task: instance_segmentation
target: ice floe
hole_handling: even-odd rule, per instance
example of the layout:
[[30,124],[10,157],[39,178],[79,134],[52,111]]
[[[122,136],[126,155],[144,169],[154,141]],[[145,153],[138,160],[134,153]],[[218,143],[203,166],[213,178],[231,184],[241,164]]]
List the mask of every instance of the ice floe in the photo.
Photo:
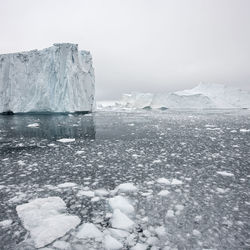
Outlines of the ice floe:
[[62,199],[58,197],[49,197],[47,198],[38,198],[25,204],[19,205],[16,207],[17,213],[21,220],[23,225],[30,233],[31,238],[37,248],[43,247],[49,244],[58,238],[62,237],[69,231],[77,226],[80,222],[80,220],[77,216],[69,215],[66,210],[66,205]]
[[112,250],[121,249],[123,246],[118,240],[109,235],[105,235],[104,240],[104,245],[105,249],[110,250]]
[[115,209],[113,213],[111,221],[112,227],[120,229],[128,230],[134,226],[134,222],[125,214],[120,211],[119,209]]
[[118,209],[122,212],[126,214],[129,214],[134,212],[134,208],[127,199],[122,196],[119,195],[109,199],[109,204],[113,210]]
[[90,223],[84,223],[84,224],[80,226],[78,233],[76,235],[77,238],[88,238],[101,239],[103,236],[103,234],[94,224]]

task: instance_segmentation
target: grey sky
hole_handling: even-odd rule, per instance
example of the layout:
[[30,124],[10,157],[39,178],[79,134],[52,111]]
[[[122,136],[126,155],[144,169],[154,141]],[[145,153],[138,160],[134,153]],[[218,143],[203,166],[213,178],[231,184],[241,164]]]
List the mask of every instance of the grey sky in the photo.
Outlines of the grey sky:
[[1,32],[0,45],[0,53],[12,52],[35,49],[40,49],[51,46],[54,42],[70,42],[79,44],[80,49],[90,50],[93,56],[96,75],[96,85],[97,99],[118,99],[122,93],[131,91],[156,92],[164,92],[193,87],[201,81],[206,82],[223,83],[250,90],[250,0],[66,0],[0,0],[0,28]]

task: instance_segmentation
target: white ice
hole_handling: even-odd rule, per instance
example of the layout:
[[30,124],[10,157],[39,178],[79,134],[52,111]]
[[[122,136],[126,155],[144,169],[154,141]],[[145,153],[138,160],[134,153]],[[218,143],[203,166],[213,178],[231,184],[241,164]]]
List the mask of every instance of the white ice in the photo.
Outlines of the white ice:
[[69,188],[74,187],[78,184],[71,182],[64,182],[66,183],[62,183],[57,186],[60,188]]
[[118,185],[115,190],[118,191],[126,193],[135,192],[137,191],[137,187],[132,183],[124,183],[119,185]]
[[123,246],[118,240],[109,235],[105,235],[104,239],[104,243],[103,241],[105,249],[110,250],[112,250],[121,249]]
[[39,123],[35,123],[27,125],[27,127],[34,128],[39,127]]
[[122,212],[126,214],[129,214],[134,212],[134,208],[127,199],[122,196],[119,195],[109,199],[109,204],[110,206],[113,210],[118,209]]
[[92,111],[95,105],[94,98],[94,82],[95,80],[91,54],[87,51],[78,51],[78,44],[63,43],[59,44],[55,44],[51,47],[41,50],[35,50],[24,52],[5,54],[0,55],[0,113],[5,111],[22,112],[64,112],[87,111]]
[[23,226],[30,232],[31,239],[33,240],[35,247],[39,248],[43,247],[57,239],[63,236],[69,231],[77,226],[80,222],[80,220],[77,216],[69,215],[66,210],[66,205],[62,199],[58,197],[50,197],[46,198],[39,198],[24,204],[16,206],[17,213],[22,222]]
[[217,174],[224,176],[231,177],[235,176],[233,175],[235,174],[229,173],[231,172],[221,171],[217,171]]
[[84,223],[84,224],[80,226],[78,233],[76,235],[77,238],[81,238],[85,239],[88,238],[101,239],[103,236],[103,234],[94,224],[90,223]]
[[124,94],[120,103],[121,107],[134,108],[142,108],[147,107],[156,108],[160,108],[164,107],[169,108],[185,108],[183,109],[192,108],[198,109],[207,108],[250,108],[250,92],[246,90],[246,91],[236,88],[225,85],[219,84],[206,84],[202,83],[195,87],[196,88],[181,91],[165,93],[139,93],[135,92],[130,94]]
[[63,138],[61,139],[56,140],[59,142],[66,143],[73,142],[76,140],[73,138]]
[[115,209],[112,216],[111,223],[113,228],[128,230],[134,226],[134,222],[125,214],[120,211],[119,209]]

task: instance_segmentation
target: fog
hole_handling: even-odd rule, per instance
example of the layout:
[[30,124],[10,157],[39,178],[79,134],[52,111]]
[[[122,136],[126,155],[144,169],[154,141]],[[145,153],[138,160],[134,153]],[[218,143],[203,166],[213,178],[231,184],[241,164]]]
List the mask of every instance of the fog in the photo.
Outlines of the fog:
[[57,42],[70,42],[79,44],[79,48],[91,51],[93,58],[96,76],[96,90],[97,100],[118,99],[122,93],[131,91],[152,92],[165,92],[193,87],[201,82],[221,83],[250,90],[250,0],[244,0],[104,0],[21,0],[0,0],[0,28],[1,32],[0,53],[14,52],[48,47]]

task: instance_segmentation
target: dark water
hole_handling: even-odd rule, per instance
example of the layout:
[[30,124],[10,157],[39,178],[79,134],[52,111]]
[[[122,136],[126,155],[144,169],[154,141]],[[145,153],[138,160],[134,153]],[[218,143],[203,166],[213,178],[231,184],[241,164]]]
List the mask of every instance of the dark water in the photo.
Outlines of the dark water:
[[[88,221],[101,224],[105,227],[105,215],[109,208],[106,201],[91,202],[89,198],[76,196],[77,189],[59,190],[52,188],[61,183],[74,181],[80,188],[88,187],[92,190],[100,188],[111,190],[121,183],[132,182],[139,188],[139,193],[130,197],[134,203],[137,215],[134,219],[138,226],[144,230],[163,225],[166,231],[165,236],[157,236],[154,242],[150,244],[158,249],[205,249],[250,249],[249,220],[250,203],[249,194],[250,162],[250,122],[250,114],[249,110],[235,111],[207,111],[199,112],[166,110],[157,112],[150,111],[132,112],[98,112],[92,115],[74,115],[0,116],[0,221],[10,219],[14,222],[8,227],[0,227],[0,249],[21,249],[21,243],[27,235],[15,211],[16,206],[36,197],[60,196],[66,203],[69,212],[79,216],[83,222]],[[156,180],[162,177],[181,180],[183,184],[164,188]],[[140,231],[134,234],[134,242],[142,242],[147,240]],[[162,198],[156,194],[163,189],[169,189],[170,195]],[[62,143],[57,140],[63,138],[76,138],[75,142]],[[232,176],[220,175],[217,171],[229,172]],[[26,127],[37,122],[40,127]],[[72,243],[72,249],[80,249]],[[172,210],[174,216],[168,216]],[[79,155],[76,151],[82,151]]]

